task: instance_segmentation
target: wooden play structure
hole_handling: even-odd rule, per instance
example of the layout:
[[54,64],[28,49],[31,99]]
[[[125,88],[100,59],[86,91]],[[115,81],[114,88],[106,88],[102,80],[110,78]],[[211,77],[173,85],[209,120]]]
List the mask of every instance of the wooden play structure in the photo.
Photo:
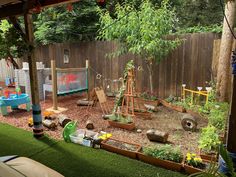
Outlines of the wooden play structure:
[[206,91],[202,91],[202,87],[197,87],[198,89],[198,91],[189,89],[186,88],[186,84],[183,84],[182,87],[182,99],[185,100],[187,92],[188,94],[189,92],[191,96],[191,100],[190,104],[192,105],[194,101],[194,96],[201,96],[205,97],[205,104],[208,104],[209,96],[210,91],[211,93],[212,88],[210,87],[206,87]]
[[126,88],[122,102],[121,111],[122,115],[126,117],[129,116],[135,117],[133,116],[135,116],[134,111],[134,99],[135,95],[133,94],[135,94],[134,83],[134,69],[130,69],[128,72],[127,80],[126,84]]
[[67,68],[63,69],[59,68],[56,68],[56,64],[54,59],[51,62],[51,70],[52,84],[46,85],[44,87],[44,91],[52,91],[53,104],[53,108],[48,109],[48,111],[61,112],[65,110],[64,108],[59,108],[58,105],[58,96],[63,96],[80,92],[87,92],[88,90],[88,66],[89,68],[88,60],[86,60],[86,67],[84,68]]

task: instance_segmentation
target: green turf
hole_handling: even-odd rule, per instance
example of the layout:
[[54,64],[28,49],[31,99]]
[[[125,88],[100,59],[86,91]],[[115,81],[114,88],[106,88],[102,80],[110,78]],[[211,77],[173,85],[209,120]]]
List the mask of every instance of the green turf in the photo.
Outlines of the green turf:
[[17,154],[17,155],[29,157],[42,163],[54,169],[67,177],[184,177],[185,175],[178,173],[159,168],[134,160],[98,149],[94,149],[70,143],[69,144],[62,141],[51,140],[46,137],[41,140],[37,140],[32,137],[32,133],[4,124],[0,124],[0,156]]

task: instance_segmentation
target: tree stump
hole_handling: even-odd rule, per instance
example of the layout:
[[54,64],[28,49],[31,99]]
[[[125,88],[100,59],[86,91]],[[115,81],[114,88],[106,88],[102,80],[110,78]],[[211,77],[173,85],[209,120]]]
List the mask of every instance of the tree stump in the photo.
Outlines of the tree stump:
[[195,118],[196,117],[191,116],[193,115],[188,114],[184,114],[183,118],[182,116],[181,124],[184,130],[187,131],[196,131],[197,129],[197,122]]
[[90,130],[94,129],[94,125],[93,125],[92,121],[88,120],[86,123],[86,127],[89,131]]
[[168,133],[159,131],[157,130],[151,129],[149,130],[148,130],[146,134],[149,140],[152,141],[164,143],[166,143],[169,135]]
[[59,121],[59,124],[64,128],[67,123],[71,121],[73,121],[67,117],[69,116],[67,116],[63,114],[59,114],[57,117]]

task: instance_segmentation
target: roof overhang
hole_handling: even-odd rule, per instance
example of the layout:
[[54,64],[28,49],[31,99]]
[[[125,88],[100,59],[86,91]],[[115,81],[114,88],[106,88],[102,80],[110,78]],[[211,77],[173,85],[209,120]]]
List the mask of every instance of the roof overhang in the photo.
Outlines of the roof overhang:
[[70,3],[78,2],[80,0],[0,0],[0,19],[6,18],[12,16],[17,16],[25,14],[29,12],[38,7],[39,7],[43,8],[48,7]]

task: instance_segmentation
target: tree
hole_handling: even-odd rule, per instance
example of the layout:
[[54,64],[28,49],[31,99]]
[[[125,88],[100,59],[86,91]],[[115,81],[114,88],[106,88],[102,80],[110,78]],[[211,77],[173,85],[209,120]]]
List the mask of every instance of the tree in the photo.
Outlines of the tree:
[[[226,19],[224,19],[223,30],[221,40],[218,69],[217,74],[217,94],[219,98],[220,101],[227,101],[229,97],[228,90],[229,85],[230,81],[230,60],[232,48],[233,38],[232,34],[228,25]],[[235,1],[228,1],[226,5],[225,6],[225,14],[231,28],[233,29],[234,24],[235,12]]]
[[15,29],[12,25],[9,24],[7,20],[2,20],[0,23],[0,59],[4,59],[12,63],[14,68],[16,69],[20,68],[14,59],[15,58],[19,58],[23,56],[23,55],[27,50],[27,46],[23,40],[20,35]]
[[96,1],[85,0],[77,3],[74,3],[70,10],[67,6],[54,7],[43,10],[41,13],[35,16],[34,25],[35,23],[35,38],[37,43],[42,44],[69,42],[88,40],[93,40],[95,39],[98,28],[99,15],[97,12],[98,5],[97,5]]
[[99,33],[99,38],[111,41],[111,40],[115,40],[119,42],[120,46],[118,51],[112,54],[113,57],[119,55],[129,52],[140,55],[144,58],[148,67],[150,84],[150,90],[153,94],[153,66],[154,62],[159,63],[162,59],[168,55],[170,51],[174,49],[180,44],[180,40],[177,38],[174,40],[169,40],[166,36],[172,33],[172,31],[175,27],[176,23],[176,17],[174,11],[170,7],[167,0],[162,3],[160,8],[156,8],[153,4],[148,1],[143,2],[137,11],[132,5],[128,4],[122,5],[124,6],[117,5],[114,14],[116,18],[112,18],[108,12],[103,13],[101,14],[100,23],[101,29]]

